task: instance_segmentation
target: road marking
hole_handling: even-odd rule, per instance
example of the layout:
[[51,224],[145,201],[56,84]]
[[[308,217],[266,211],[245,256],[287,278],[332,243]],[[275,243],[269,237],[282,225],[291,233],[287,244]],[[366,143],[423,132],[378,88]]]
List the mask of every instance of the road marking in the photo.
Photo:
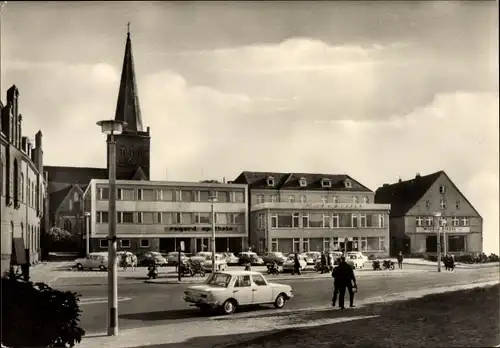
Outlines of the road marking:
[[[108,302],[108,298],[106,297],[98,297],[94,298],[81,298],[80,301],[80,305],[94,304],[101,303],[106,303]],[[129,297],[119,297],[118,300],[118,302],[127,301],[133,299]]]

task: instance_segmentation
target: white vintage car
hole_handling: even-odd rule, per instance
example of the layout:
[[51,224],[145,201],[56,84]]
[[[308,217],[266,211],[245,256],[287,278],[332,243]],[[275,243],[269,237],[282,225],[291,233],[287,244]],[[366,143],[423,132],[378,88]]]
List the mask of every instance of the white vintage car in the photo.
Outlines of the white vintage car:
[[84,258],[79,258],[74,261],[74,266],[77,270],[82,271],[85,269],[90,269],[88,270],[97,269],[103,271],[107,270],[108,264],[108,252],[93,252],[88,255]]
[[201,263],[206,260],[206,259],[210,254],[211,256],[211,252],[205,251],[200,251],[195,255],[190,257],[190,260],[194,262]]
[[[223,271],[227,268],[227,263],[226,259],[223,255],[219,254],[215,254],[215,269],[218,271]],[[205,260],[201,262],[201,265],[205,272],[211,272],[212,270],[212,256],[211,254],[207,256]]]
[[226,271],[212,273],[203,285],[190,286],[184,293],[184,301],[199,308],[203,311],[208,311],[214,309],[219,309],[225,314],[230,314],[234,312],[238,306],[261,304],[273,304],[275,308],[283,308],[288,300],[293,298],[292,288],[288,285],[273,283],[269,283],[266,279],[260,272],[250,271]]
[[[287,259],[283,264],[283,270],[284,272],[293,271],[295,262],[294,259],[294,254],[290,254],[287,258]],[[301,271],[305,270],[307,267],[307,262],[302,254],[299,254],[298,257]]]
[[350,251],[352,252],[347,252],[347,253],[348,256],[353,255],[359,255],[363,260],[365,262],[369,261],[368,257],[361,252],[362,251]]
[[355,269],[364,268],[364,265],[365,261],[361,255],[353,253],[354,254],[348,254],[346,260],[347,263],[351,264],[351,266]]

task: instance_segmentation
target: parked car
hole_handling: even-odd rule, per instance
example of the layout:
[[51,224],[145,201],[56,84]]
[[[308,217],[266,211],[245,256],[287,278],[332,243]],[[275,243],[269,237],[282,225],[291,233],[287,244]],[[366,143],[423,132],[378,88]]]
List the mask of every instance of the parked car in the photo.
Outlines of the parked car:
[[316,264],[316,260],[318,260],[318,258],[321,262],[321,252],[317,251],[311,251],[306,253],[307,256],[313,260],[310,262],[309,263],[309,259],[306,259],[308,267],[309,266],[313,266]]
[[348,257],[349,255],[353,255],[353,254],[361,256],[361,258],[365,261],[363,262],[368,262],[369,260],[367,256],[365,255],[360,251],[350,251],[352,252],[347,252]]
[[263,259],[265,264],[270,263],[276,262],[279,265],[281,265],[286,261],[287,257],[281,252],[268,252],[261,258]]
[[154,264],[158,265],[163,266],[167,265],[167,260],[161,254],[161,253],[154,251],[148,251],[146,252],[140,256],[138,262],[139,266],[150,266]]
[[226,253],[221,253],[225,256],[227,264],[230,265],[238,265],[239,263],[239,258],[234,255],[234,253],[230,252],[224,252]]
[[351,266],[355,269],[364,268],[364,264],[365,262],[362,256],[358,254],[348,254],[346,260],[347,263],[351,264]]
[[[179,252],[175,251],[167,253],[166,260],[167,260],[167,264],[171,266],[174,266],[178,264]],[[184,252],[180,252],[181,262],[189,260],[188,259]]]
[[117,261],[120,266],[122,266],[122,258],[124,254],[126,255],[127,267],[129,267],[133,266],[133,257],[135,256],[132,252],[128,251],[118,251],[117,254]]
[[[215,254],[215,266],[216,270],[220,271],[224,271],[225,270],[227,266],[227,262],[225,258],[222,254]],[[212,255],[210,255],[206,257],[206,258],[201,264],[204,271],[207,272],[211,272],[212,270]]]
[[88,255],[84,258],[79,258],[74,261],[74,267],[82,272],[85,268],[90,270],[97,269],[103,271],[107,270],[108,266],[108,252],[93,252]]
[[314,266],[315,262],[313,258],[306,253],[302,253],[299,255],[302,255],[305,260],[308,266],[309,265]]
[[212,255],[212,253],[207,251],[200,251],[195,255],[190,257],[190,259],[192,262],[196,262],[200,263],[206,260],[206,258],[210,255]]
[[243,252],[239,254],[239,265],[243,265],[247,263],[251,263],[253,265],[264,265],[264,260],[254,252]]
[[[290,254],[287,259],[283,264],[283,272],[289,272],[293,271],[294,268],[295,258],[294,254]],[[307,263],[303,255],[299,254],[298,257],[301,271],[306,269],[307,267]]]
[[215,309],[219,309],[225,314],[230,314],[234,312],[238,306],[262,304],[273,304],[275,308],[283,308],[288,300],[293,298],[292,288],[288,285],[268,282],[261,273],[252,271],[227,271],[212,273],[203,285],[197,285],[188,287],[184,293],[184,301],[205,311]]

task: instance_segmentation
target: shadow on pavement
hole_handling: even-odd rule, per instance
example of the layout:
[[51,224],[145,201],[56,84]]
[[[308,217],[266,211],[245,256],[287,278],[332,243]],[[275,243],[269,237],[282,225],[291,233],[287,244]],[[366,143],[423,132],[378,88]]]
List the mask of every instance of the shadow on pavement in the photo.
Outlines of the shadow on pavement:
[[[207,317],[217,316],[219,314],[215,311],[208,313],[203,313],[197,308],[190,308],[192,309],[173,310],[150,312],[134,313],[118,315],[120,319],[150,321],[158,321],[176,319],[183,319]],[[274,308],[273,307],[259,306],[247,306],[243,307],[239,307],[236,313],[244,313],[249,312],[262,311],[264,316],[265,316],[264,312]],[[221,320],[228,319],[226,320],[236,319],[229,316],[220,315]],[[268,316],[273,315],[273,312],[269,312]],[[218,318],[214,320],[220,320]]]

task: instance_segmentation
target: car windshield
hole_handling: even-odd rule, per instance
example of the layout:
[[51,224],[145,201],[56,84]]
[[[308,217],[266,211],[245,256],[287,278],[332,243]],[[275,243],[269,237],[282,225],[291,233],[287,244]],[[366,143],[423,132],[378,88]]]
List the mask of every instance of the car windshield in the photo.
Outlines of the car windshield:
[[[220,260],[221,258],[221,256],[219,255],[215,255],[215,260]],[[212,255],[207,255],[206,260],[212,260]]]
[[355,259],[358,257],[355,255],[349,255],[349,258],[351,259]]
[[226,256],[229,257],[235,257],[234,253],[226,253]]
[[215,273],[210,275],[210,276],[205,283],[207,285],[217,286],[222,287],[226,287],[228,286],[231,279],[231,276],[227,274],[223,273]]

